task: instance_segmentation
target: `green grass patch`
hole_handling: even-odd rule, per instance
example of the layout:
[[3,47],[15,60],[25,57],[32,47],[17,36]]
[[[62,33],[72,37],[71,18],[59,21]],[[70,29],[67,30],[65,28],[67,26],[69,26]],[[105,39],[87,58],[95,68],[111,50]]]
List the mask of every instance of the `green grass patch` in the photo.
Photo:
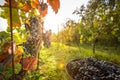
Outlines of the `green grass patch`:
[[[69,61],[79,58],[93,57],[98,59],[103,60],[109,61],[115,64],[120,65],[120,55],[113,50],[112,49],[110,53],[110,50],[104,50],[104,48],[100,46],[100,48],[98,47],[96,48],[96,52],[97,53],[93,54],[92,47],[91,45],[85,45],[85,44],[77,46],[68,46],[61,43],[57,43],[53,42],[52,43],[50,48],[41,47],[43,48],[40,51],[40,60],[39,58],[40,63],[39,66],[40,70],[39,70],[32,72],[34,74],[30,74],[23,80],[72,80],[68,75],[66,71],[66,65]],[[7,79],[10,75],[11,77],[12,72],[11,67],[7,67],[5,71],[2,73],[7,76],[6,77]],[[19,72],[21,68],[20,64],[16,64],[15,67],[15,73],[18,73]],[[30,71],[29,73],[31,73]]]
[[[74,59],[81,58],[90,57],[94,57],[98,59],[109,61],[116,64],[120,65],[120,55],[116,54],[113,52],[109,53],[109,50],[108,52],[104,50],[96,49],[96,53],[94,55],[92,52],[92,47],[87,45],[80,45],[79,47],[75,46],[69,46],[59,43],[55,43],[53,42],[50,48],[44,48],[43,46],[40,52],[40,54],[41,60],[40,58],[41,63],[40,68],[41,69],[40,72],[36,73],[40,76],[38,79],[39,80],[71,80],[70,78],[66,72],[65,67],[68,62]],[[27,80],[35,80],[33,79],[32,78],[32,77]],[[35,76],[34,74],[33,76]]]

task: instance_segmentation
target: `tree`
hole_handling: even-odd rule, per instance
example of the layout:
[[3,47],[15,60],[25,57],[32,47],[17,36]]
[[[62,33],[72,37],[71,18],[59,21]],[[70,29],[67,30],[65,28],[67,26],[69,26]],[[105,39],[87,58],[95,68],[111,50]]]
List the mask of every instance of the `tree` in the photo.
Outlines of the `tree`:
[[80,8],[80,9],[74,11],[74,14],[77,14],[81,16],[80,26],[79,30],[83,38],[86,41],[91,43],[92,41],[93,47],[93,53],[95,52],[95,48],[96,42],[102,45],[106,45],[110,46],[110,45],[114,46],[120,44],[119,36],[120,36],[119,34],[120,30],[119,26],[118,26],[120,22],[119,21],[118,19],[119,17],[120,1],[118,0],[90,0],[86,8],[82,5]]
[[78,37],[80,36],[78,30],[78,24],[74,21],[70,19],[63,25],[65,27],[58,33],[59,39],[60,41],[61,39],[62,43],[69,45],[76,44],[78,45],[79,43],[80,38]]

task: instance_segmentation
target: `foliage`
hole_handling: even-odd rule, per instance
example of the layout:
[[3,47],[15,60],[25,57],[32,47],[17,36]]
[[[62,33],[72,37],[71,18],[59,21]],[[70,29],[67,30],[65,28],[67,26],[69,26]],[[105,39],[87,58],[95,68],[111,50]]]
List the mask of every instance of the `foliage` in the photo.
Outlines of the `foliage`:
[[[79,39],[80,35],[78,29],[78,25],[75,21],[71,20],[69,20],[62,26],[64,27],[56,36],[56,38],[59,38],[55,40],[60,40],[57,42],[62,42],[62,43],[70,45],[75,44],[79,44]],[[55,35],[54,34],[54,36],[55,36]]]
[[59,8],[60,8],[60,1],[58,0],[47,0],[47,1],[52,8],[54,12],[55,10],[55,13],[57,13]]
[[[50,5],[55,13],[57,13],[60,7],[60,1],[58,0],[47,0],[46,4],[44,1],[44,0],[9,0],[5,0],[5,4],[4,5],[0,5],[1,10],[0,14],[0,18],[1,17],[6,19],[8,23],[8,27],[6,32],[1,32],[1,33],[0,37],[1,41],[0,43],[3,44],[3,46],[0,46],[1,49],[2,47],[0,54],[1,55],[0,60],[1,58],[0,63],[3,65],[0,66],[7,67],[5,66],[8,65],[8,62],[11,66],[11,62],[15,63],[21,63],[21,70],[29,70],[33,69],[33,68],[37,63],[37,57],[42,41],[35,42],[34,44],[38,44],[34,46],[38,49],[34,52],[32,52],[33,50],[33,48],[31,52],[29,50],[29,54],[30,53],[34,54],[34,58],[33,55],[29,55],[29,58],[27,54],[24,54],[24,56],[22,51],[24,50],[24,53],[26,53],[25,50],[26,46],[33,47],[34,45],[31,45],[31,41],[29,40],[37,41],[38,39],[39,41],[38,36],[40,36],[40,40],[42,40],[43,28],[44,30],[43,21],[44,23],[43,19],[46,15],[48,10],[48,5]],[[9,37],[9,44],[6,45],[6,42],[5,42]],[[11,38],[12,37],[13,37],[15,41],[13,42]],[[14,67],[12,64],[13,72],[14,74]],[[37,26],[37,30],[39,33],[36,32],[36,28]],[[37,35],[37,37],[32,35],[35,34]],[[15,54],[12,54],[12,50],[15,53]],[[22,48],[18,49],[20,45],[21,47]],[[14,58],[14,61],[12,61],[13,59]],[[2,59],[3,56],[4,59]],[[11,7],[10,5],[11,2]],[[12,10],[11,8],[12,6]],[[39,26],[39,30],[38,28]],[[14,55],[14,57],[12,56]],[[10,21],[11,20],[13,21]],[[3,34],[4,33],[6,34]],[[4,45],[5,44],[5,47]],[[12,46],[13,45],[13,48]],[[23,58],[24,57],[26,58]]]
[[81,41],[86,42],[92,43],[96,41],[97,40],[98,40],[100,44],[104,45],[113,46],[117,46],[115,45],[120,44],[120,39],[119,41],[120,34],[119,36],[120,32],[120,27],[118,26],[120,22],[118,19],[119,19],[119,15],[120,3],[118,0],[113,0],[113,2],[110,1],[112,0],[90,0],[86,8],[85,8],[83,4],[79,9],[78,9],[73,12],[73,14],[76,14],[80,16],[81,18],[81,22],[80,20],[79,27],[80,27],[79,30],[81,37],[80,36]]

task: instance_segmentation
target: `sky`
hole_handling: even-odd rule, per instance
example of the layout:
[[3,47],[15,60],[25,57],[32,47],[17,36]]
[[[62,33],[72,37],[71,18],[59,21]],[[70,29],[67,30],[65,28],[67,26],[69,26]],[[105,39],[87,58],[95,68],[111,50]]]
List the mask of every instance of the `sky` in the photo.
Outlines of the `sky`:
[[44,24],[46,31],[48,29],[52,29],[52,31],[56,33],[57,32],[59,31],[57,30],[61,30],[63,28],[62,25],[63,24],[69,19],[75,20],[77,22],[80,18],[78,15],[72,14],[73,12],[76,8],[80,8],[80,6],[84,4],[85,6],[89,0],[60,0],[60,8],[57,14],[55,14],[52,10],[50,6],[49,9],[47,16],[45,18],[45,24]]
[[[63,24],[69,19],[75,20],[77,22],[80,18],[80,17],[74,14],[72,14],[75,9],[80,7],[80,6],[84,4],[85,6],[89,0],[60,0],[60,8],[57,14],[54,13],[50,6],[49,5],[48,12],[48,13],[44,19],[44,26],[45,30],[47,30],[51,29],[52,31],[52,32],[56,33],[63,28],[62,25]],[[6,23],[8,22],[4,19],[0,18],[0,31],[3,30],[5,30],[5,27],[8,25]],[[3,4],[3,1],[5,0],[0,0],[0,4]]]
[[[2,31],[6,30],[7,25],[7,21],[5,19],[1,18],[0,19],[0,31]],[[4,0],[0,0],[0,5],[3,5],[4,4]],[[1,8],[0,10],[1,12]]]

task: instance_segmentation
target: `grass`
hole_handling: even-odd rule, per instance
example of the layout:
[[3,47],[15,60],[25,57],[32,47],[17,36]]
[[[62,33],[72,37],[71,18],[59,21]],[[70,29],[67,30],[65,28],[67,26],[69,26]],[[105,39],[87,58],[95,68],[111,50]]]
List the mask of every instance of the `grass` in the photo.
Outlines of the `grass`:
[[[115,53],[115,51],[111,51],[111,52],[98,47],[98,49],[96,49],[96,53],[94,55],[92,52],[92,47],[88,45],[80,45],[79,47],[77,46],[69,46],[59,43],[52,42],[51,47],[49,48],[42,47],[42,49],[40,51],[40,60],[39,58],[40,64],[40,70],[35,71],[35,72],[24,79],[25,80],[72,80],[69,76],[66,71],[66,68],[65,67],[68,62],[74,59],[81,58],[90,57],[94,57],[98,59],[109,61],[116,64],[120,65],[120,55]],[[20,69],[20,65],[17,65],[16,67],[16,71],[19,71]],[[11,73],[6,72],[3,74],[6,74],[8,78],[9,77]]]
[[[50,48],[44,48],[43,46],[40,52],[41,61],[40,70],[41,68],[40,72],[37,73],[40,75],[41,75],[38,80],[71,80],[67,73],[65,69],[66,64],[70,61],[74,59],[88,57],[94,57],[98,59],[109,61],[114,63],[120,65],[120,55],[114,53],[114,51],[110,53],[109,52],[109,51],[102,50],[98,49],[96,49],[96,53],[94,54],[93,55],[91,46],[85,45],[80,45],[79,47],[73,46],[69,46],[59,43],[55,43],[53,42]],[[27,80],[35,80],[33,79],[32,78],[32,77]]]

